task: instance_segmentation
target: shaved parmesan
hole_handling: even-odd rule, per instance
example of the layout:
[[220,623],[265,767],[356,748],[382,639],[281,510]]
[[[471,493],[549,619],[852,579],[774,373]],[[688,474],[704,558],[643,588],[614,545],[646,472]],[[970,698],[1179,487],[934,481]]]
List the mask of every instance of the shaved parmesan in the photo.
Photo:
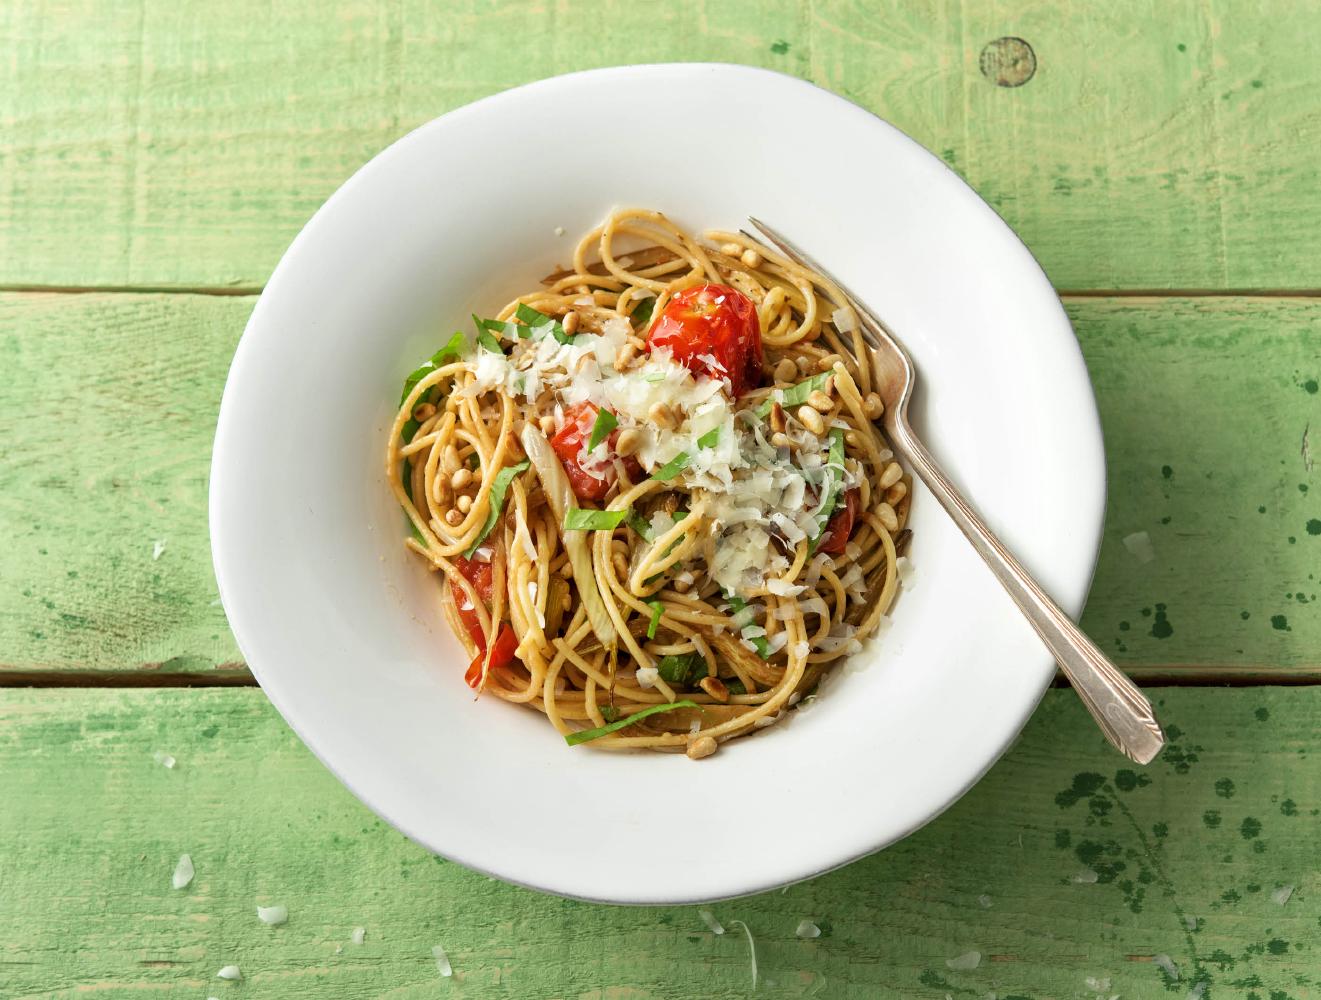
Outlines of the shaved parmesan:
[[256,909],[259,920],[267,925],[276,926],[286,923],[288,919],[288,909],[283,905],[276,905],[268,907],[258,906]]
[[858,323],[856,315],[851,307],[846,306],[835,310],[832,314],[832,321],[838,331],[846,334],[851,333],[858,329]]
[[758,969],[755,944],[752,934],[747,924],[741,920],[731,921],[731,926],[737,925],[741,926],[745,934],[749,948],[751,972],[751,990],[755,993],[758,981]]
[[707,909],[700,909],[697,914],[714,935],[723,935],[725,932],[724,928],[711,911]]
[[365,940],[365,928],[361,927],[357,927],[353,929],[351,936],[351,943],[358,945],[362,945]]
[[657,667],[638,667],[636,671],[636,679],[639,686],[644,689],[649,689],[654,688],[659,677],[659,672]]
[[172,887],[177,890],[185,888],[193,881],[195,870],[190,855],[186,853],[180,856],[172,876]]
[[217,978],[234,981],[243,979],[241,971],[237,965],[226,965],[219,970],[217,974]]
[[1122,540],[1124,547],[1141,563],[1147,563],[1153,561],[1155,557],[1154,547],[1149,535],[1145,530],[1125,536]]
[[948,968],[958,971],[969,971],[977,968],[980,964],[981,960],[981,956],[980,952],[973,950],[964,953],[954,958],[948,959],[945,962]]
[[447,978],[452,976],[453,970],[445,949],[440,945],[435,945],[430,949],[440,975]]
[[803,939],[813,939],[821,936],[821,929],[817,924],[810,920],[804,919],[799,924],[795,932],[797,937]]

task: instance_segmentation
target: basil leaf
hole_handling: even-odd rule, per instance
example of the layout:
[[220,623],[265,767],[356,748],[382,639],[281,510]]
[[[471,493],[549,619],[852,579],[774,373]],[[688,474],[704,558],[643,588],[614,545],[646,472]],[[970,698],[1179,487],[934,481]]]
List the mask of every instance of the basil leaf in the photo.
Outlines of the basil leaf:
[[732,695],[745,695],[748,693],[745,684],[736,678],[724,682],[731,696]]
[[521,302],[516,309],[516,317],[530,328],[540,327],[551,323],[551,333],[557,341],[563,344],[570,343],[573,338],[566,334],[560,322]]
[[698,438],[697,441],[698,446],[704,448],[713,448],[718,444],[720,437],[720,425],[718,425]]
[[457,358],[461,357],[466,346],[466,339],[462,332],[456,331],[447,343],[443,346],[429,359],[407,376],[400,399],[400,406],[407,399],[418,382],[431,372],[442,366],[449,357]]
[[844,432],[839,428],[832,428],[829,434],[830,444],[827,459],[826,467],[836,470],[837,474],[832,478],[826,500],[818,519],[819,528],[817,536],[809,543],[809,553],[814,554],[825,534],[825,529],[839,504],[843,492],[841,488],[843,472],[844,452]]
[[503,355],[504,351],[499,341],[487,329],[482,329],[478,334],[476,340],[478,345],[490,352]]
[[493,319],[482,319],[472,313],[473,321],[479,333],[483,331],[489,331],[497,337],[502,337],[507,339],[524,338],[531,336],[528,328],[510,321],[504,321]]
[[664,610],[664,604],[659,601],[651,601],[647,603],[652,612],[652,614],[646,634],[647,639],[654,639]]
[[650,323],[654,310],[656,298],[652,296],[641,300],[630,313],[630,322],[637,329],[645,329]]
[[644,375],[644,381],[651,383],[657,383],[665,381],[667,375],[663,372],[652,372]]
[[529,461],[525,460],[519,464],[501,469],[496,475],[491,488],[488,513],[482,527],[474,541],[464,553],[465,557],[470,559],[492,531],[500,516],[508,488],[513,479],[530,467]]
[[612,722],[605,726],[567,734],[564,739],[569,746],[575,746],[608,735],[653,715],[682,708],[694,708],[700,710],[700,706],[690,700],[685,699],[672,703],[653,705],[625,718]]
[[600,708],[601,715],[608,723],[613,722],[619,718],[619,711],[617,707],[613,705],[605,705]]
[[629,512],[625,510],[609,511],[586,508],[570,508],[565,515],[564,530],[612,530],[625,520]]
[[645,541],[650,542],[653,540],[653,533],[648,522],[638,515],[630,508],[625,522]]
[[606,409],[599,409],[590,436],[588,444],[588,451],[595,449],[618,425],[617,419],[613,413]]
[[[769,659],[772,654],[769,643],[763,635],[748,640],[755,647],[758,654],[764,660]],[[730,596],[728,600],[731,608],[736,615],[747,609],[747,604],[743,599],[737,596]]]
[[[787,409],[805,404],[811,393],[822,388],[830,373],[819,373],[806,380],[782,390],[775,390],[771,395],[756,411],[756,415],[763,419],[769,415],[775,401],[779,401],[782,407]],[[780,398],[776,400],[776,393],[780,393]]]
[[657,667],[660,676],[669,683],[684,686],[690,686],[708,674],[705,660],[700,653],[692,652],[684,654],[668,655],[661,658]]
[[686,452],[681,452],[653,473],[651,478],[663,481],[672,478],[688,467],[689,457]]

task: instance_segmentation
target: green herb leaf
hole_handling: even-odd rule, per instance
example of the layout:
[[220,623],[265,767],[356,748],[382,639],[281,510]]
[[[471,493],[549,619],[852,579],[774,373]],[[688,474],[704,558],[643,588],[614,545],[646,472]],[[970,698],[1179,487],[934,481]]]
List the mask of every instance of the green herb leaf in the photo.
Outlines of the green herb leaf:
[[630,323],[639,330],[645,329],[650,323],[654,310],[656,298],[653,296],[640,300],[630,314]]
[[456,331],[447,343],[438,350],[429,360],[425,362],[406,377],[400,399],[401,406],[411,393],[416,385],[428,374],[440,367],[450,358],[457,358],[461,357],[466,346],[466,340],[462,332]]
[[[755,648],[759,656],[766,661],[772,655],[769,643],[763,635],[748,640]],[[732,610],[736,616],[747,609],[746,601],[736,596],[730,596],[728,600]]]
[[508,339],[521,338],[527,339],[530,335],[530,330],[525,326],[509,321],[504,321],[493,319],[483,319],[473,314],[472,318],[479,333],[484,330],[491,332],[497,337]]
[[685,699],[672,703],[653,705],[625,718],[612,722],[605,726],[567,734],[564,739],[569,746],[574,746],[600,738],[632,725],[650,716],[683,708],[694,708],[700,710],[700,706],[690,700]]
[[[530,328],[540,327],[551,323],[551,333],[557,341],[563,344],[569,343],[574,339],[566,334],[560,322],[521,302],[516,311],[516,317]],[[529,332],[523,336],[530,336]]]
[[718,425],[698,438],[696,443],[703,448],[713,448],[719,443],[721,427]]
[[652,383],[657,383],[665,381],[667,375],[663,372],[650,372],[643,376],[645,382]]
[[600,707],[601,714],[608,723],[613,722],[619,718],[619,711],[616,706],[608,704]]
[[843,492],[841,488],[844,464],[844,431],[839,428],[832,428],[829,434],[830,444],[827,459],[826,467],[836,469],[838,474],[832,478],[822,511],[818,518],[818,535],[809,543],[809,552],[814,554],[824,535],[825,529],[839,504]]
[[564,530],[612,530],[625,520],[629,512],[625,510],[608,511],[585,508],[572,508],[566,511],[565,517]]
[[598,411],[589,439],[588,446],[589,451],[595,449],[618,425],[617,419],[611,411],[603,408]]
[[529,461],[525,460],[516,465],[503,468],[496,475],[490,492],[488,513],[482,527],[474,541],[464,554],[469,560],[492,531],[500,516],[508,488],[513,479],[530,467]]
[[669,480],[688,467],[689,457],[686,452],[681,452],[653,473],[651,478],[662,481]]
[[649,601],[647,603],[652,612],[652,614],[646,634],[647,639],[654,639],[664,610],[664,604],[659,601]]
[[763,419],[769,415],[773,406],[773,402],[777,401],[777,393],[782,396],[778,400],[785,409],[804,405],[811,393],[822,388],[830,373],[820,373],[806,380],[782,390],[774,390],[771,395],[756,411],[757,416]]
[[724,682],[728,690],[731,695],[745,695],[748,693],[745,684],[736,678]]
[[684,686],[691,686],[708,673],[704,657],[700,653],[692,652],[684,654],[667,655],[661,658],[657,665],[660,676],[669,683]]
[[625,522],[645,541],[649,542],[653,540],[653,533],[647,521],[642,518],[630,508]]
[[478,345],[490,352],[503,355],[504,351],[499,341],[488,330],[482,329],[477,335],[476,340]]

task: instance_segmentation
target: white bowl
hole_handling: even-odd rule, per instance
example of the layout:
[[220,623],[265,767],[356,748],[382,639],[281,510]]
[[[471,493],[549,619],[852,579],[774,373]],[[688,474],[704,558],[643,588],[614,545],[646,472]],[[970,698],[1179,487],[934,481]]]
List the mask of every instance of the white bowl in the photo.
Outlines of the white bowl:
[[315,215],[282,259],[248,322],[226,385],[215,444],[211,490],[212,549],[225,610],[248,663],[274,704],[318,757],[378,815],[433,851],[499,878],[567,896],[614,902],[675,903],[745,894],[812,876],[872,852],[919,828],[969,788],[1016,736],[1052,677],[1052,660],[930,495],[918,488],[912,513],[914,577],[895,606],[891,630],[827,685],[816,705],[697,764],[677,755],[605,753],[567,746],[541,715],[489,697],[475,702],[462,677],[467,658],[442,619],[437,582],[402,544],[407,528],[384,482],[383,445],[403,376],[474,312],[489,313],[569,257],[573,240],[618,204],[656,207],[692,230],[738,227],[755,214],[791,236],[869,303],[909,347],[922,374],[914,421],[930,447],[1016,552],[1071,614],[1081,609],[1097,553],[1104,500],[1103,444],[1089,380],[1068,321],[1046,277],[1013,232],[948,168],[902,133],[841,98],[788,76],[737,66],[692,64],[616,68],[562,76],[480,100],[417,129],[366,164]]

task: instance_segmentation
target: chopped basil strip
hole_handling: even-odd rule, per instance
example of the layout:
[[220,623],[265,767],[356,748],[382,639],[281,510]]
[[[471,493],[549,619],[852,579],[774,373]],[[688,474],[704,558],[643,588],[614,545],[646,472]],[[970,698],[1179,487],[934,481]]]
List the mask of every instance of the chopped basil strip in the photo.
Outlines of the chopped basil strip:
[[745,684],[740,680],[736,679],[732,679],[724,682],[731,696],[732,695],[745,695],[748,693]]
[[496,475],[490,491],[488,512],[482,527],[474,541],[464,553],[465,557],[471,559],[477,549],[486,539],[499,519],[508,488],[513,479],[530,467],[530,463],[525,460],[519,464],[501,469]]
[[718,444],[720,437],[720,426],[718,425],[698,438],[696,443],[703,448],[713,448]]
[[608,704],[600,707],[600,711],[602,716],[608,723],[613,722],[618,719],[619,711],[616,706]]
[[457,358],[461,357],[466,346],[466,339],[461,332],[456,331],[447,343],[442,347],[428,360],[411,373],[405,380],[400,401],[400,406],[408,397],[414,388],[426,375],[440,367],[449,358]]
[[698,652],[685,653],[687,654],[668,655],[661,658],[657,666],[660,677],[670,683],[683,686],[691,686],[702,678],[706,677],[708,673],[704,657]]
[[771,395],[756,411],[758,417],[765,418],[770,414],[774,402],[778,401],[785,409],[804,405],[811,393],[822,388],[830,373],[820,373],[806,380],[782,390],[774,390]]
[[652,614],[646,634],[647,639],[654,639],[664,610],[664,604],[659,601],[651,601],[647,603],[652,612]]
[[503,355],[504,351],[500,343],[492,333],[485,329],[481,329],[476,338],[478,345],[490,352]]
[[516,317],[530,328],[540,327],[550,325],[552,335],[559,342],[563,344],[569,343],[574,339],[565,332],[560,322],[521,302],[516,309]]
[[[769,659],[772,654],[769,643],[763,635],[748,640],[755,648],[759,656],[764,660]],[[747,604],[743,599],[737,596],[731,596],[728,598],[731,609],[737,615],[747,609]]]
[[653,705],[622,719],[612,722],[605,726],[567,734],[564,739],[569,746],[574,746],[600,738],[632,725],[652,715],[684,708],[692,708],[700,710],[700,706],[690,700],[685,699],[672,703]]
[[650,542],[653,540],[653,534],[647,521],[639,516],[630,508],[625,522],[645,541]]
[[595,449],[618,425],[617,419],[613,413],[606,409],[599,409],[591,433],[588,444],[588,451]]
[[525,338],[531,336],[528,327],[509,321],[504,321],[493,319],[483,319],[473,314],[472,318],[479,333],[484,330],[490,332],[496,336],[508,339]]
[[666,378],[666,374],[663,372],[652,372],[644,375],[644,381],[651,383],[656,383],[663,382]]
[[564,530],[612,530],[625,520],[628,514],[628,510],[621,510],[611,511],[586,508],[570,508],[565,515]]
[[827,460],[826,468],[835,472],[835,476],[829,480],[829,489],[821,513],[818,517],[819,528],[817,535],[810,543],[809,552],[814,554],[825,535],[825,529],[839,504],[843,492],[841,489],[844,465],[844,432],[839,428],[832,428],[829,434],[830,444]]
[[686,452],[681,452],[653,473],[651,478],[664,481],[672,478],[688,467],[689,457]]
[[653,314],[656,299],[653,295],[640,301],[630,313],[630,322],[637,329],[645,329],[649,324]]

